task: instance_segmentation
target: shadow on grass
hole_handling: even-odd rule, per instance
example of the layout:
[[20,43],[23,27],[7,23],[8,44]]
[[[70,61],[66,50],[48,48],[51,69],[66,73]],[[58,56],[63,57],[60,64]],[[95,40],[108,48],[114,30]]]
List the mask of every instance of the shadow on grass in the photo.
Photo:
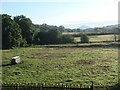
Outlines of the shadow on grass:
[[115,85],[110,89],[113,90],[120,90],[120,83],[119,83]]
[[117,48],[120,46],[120,44],[116,43],[115,44],[111,43],[97,44],[93,44],[89,43],[91,44],[75,44],[70,46],[68,45],[45,45],[45,47],[50,48],[93,48],[106,47],[104,48],[108,47],[112,47]]
[[120,84],[117,84],[113,86],[107,86],[101,87],[103,86],[98,86],[94,87],[94,89],[92,90],[120,90]]
[[0,64],[0,67],[12,66],[14,64],[9,64],[11,63],[7,64]]

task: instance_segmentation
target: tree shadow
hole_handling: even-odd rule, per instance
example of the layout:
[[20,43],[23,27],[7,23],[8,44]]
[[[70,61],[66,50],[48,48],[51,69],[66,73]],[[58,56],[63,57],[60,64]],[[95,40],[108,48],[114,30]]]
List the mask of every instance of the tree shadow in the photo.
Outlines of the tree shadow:
[[107,47],[118,48],[120,45],[118,44],[106,43],[108,44],[94,44],[82,45],[76,44],[72,46],[64,45],[65,46],[57,45],[58,46],[54,45],[45,45],[45,47],[50,48],[94,48],[105,47],[106,48]]
[[11,63],[7,64],[0,64],[0,68],[1,67],[11,66],[15,64],[9,64]]
[[120,90],[120,83],[116,84],[112,86],[94,86],[94,89],[92,90]]
[[111,90],[120,90],[120,83],[117,84],[113,86],[112,86]]

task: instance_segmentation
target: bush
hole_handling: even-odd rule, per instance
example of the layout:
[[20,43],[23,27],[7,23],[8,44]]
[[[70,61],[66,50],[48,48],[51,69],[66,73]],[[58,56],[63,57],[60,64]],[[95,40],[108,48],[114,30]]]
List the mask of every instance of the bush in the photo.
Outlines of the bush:
[[62,38],[62,43],[73,43],[74,41],[74,37],[70,35],[63,35]]
[[60,31],[56,30],[52,29],[54,30],[44,31],[42,31],[37,33],[34,38],[34,44],[38,44],[36,45],[43,44],[59,44],[72,43],[74,42],[74,37],[70,35],[62,35],[62,33]]
[[48,44],[58,44],[62,41],[60,40],[62,35],[62,34],[59,30],[55,29],[51,29],[53,30],[49,30],[47,33],[47,38]]
[[80,38],[82,44],[83,43],[88,43],[89,41],[89,39],[87,35],[86,34],[82,34]]

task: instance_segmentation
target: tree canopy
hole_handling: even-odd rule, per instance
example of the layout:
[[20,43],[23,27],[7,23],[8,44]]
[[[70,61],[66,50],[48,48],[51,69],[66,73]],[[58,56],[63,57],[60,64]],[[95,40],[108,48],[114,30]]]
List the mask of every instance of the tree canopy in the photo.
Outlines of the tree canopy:
[[18,24],[19,24],[20,27],[22,31],[22,36],[27,42],[27,44],[31,45],[33,40],[34,32],[32,25],[32,21],[28,18],[24,17],[26,16],[21,15],[19,16],[14,17],[14,21]]
[[64,35],[63,37],[62,32],[64,31],[64,27],[62,26],[58,26],[60,27],[45,24],[39,25],[37,25],[33,24],[31,20],[25,16],[23,15],[12,17],[11,16],[6,14],[2,14],[2,43],[3,49],[5,48],[9,48],[23,46],[29,46],[33,44],[52,44],[67,43],[71,43],[74,39],[70,38],[73,36],[66,36]]
[[2,17],[2,48],[10,48],[20,46],[22,39],[21,30],[19,26],[15,21],[10,18],[12,17],[6,14],[3,14]]

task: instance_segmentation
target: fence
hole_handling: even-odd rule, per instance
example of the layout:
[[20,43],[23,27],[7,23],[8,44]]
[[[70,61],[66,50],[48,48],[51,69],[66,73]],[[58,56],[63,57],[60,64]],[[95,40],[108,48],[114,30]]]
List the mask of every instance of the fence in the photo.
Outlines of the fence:
[[33,83],[23,84],[18,83],[16,84],[4,84],[6,83],[2,84],[2,89],[0,90],[93,90],[93,82],[92,85],[87,87],[85,86],[79,85],[75,86],[69,85],[65,84],[67,85],[59,84],[52,85],[42,84],[37,84]]

